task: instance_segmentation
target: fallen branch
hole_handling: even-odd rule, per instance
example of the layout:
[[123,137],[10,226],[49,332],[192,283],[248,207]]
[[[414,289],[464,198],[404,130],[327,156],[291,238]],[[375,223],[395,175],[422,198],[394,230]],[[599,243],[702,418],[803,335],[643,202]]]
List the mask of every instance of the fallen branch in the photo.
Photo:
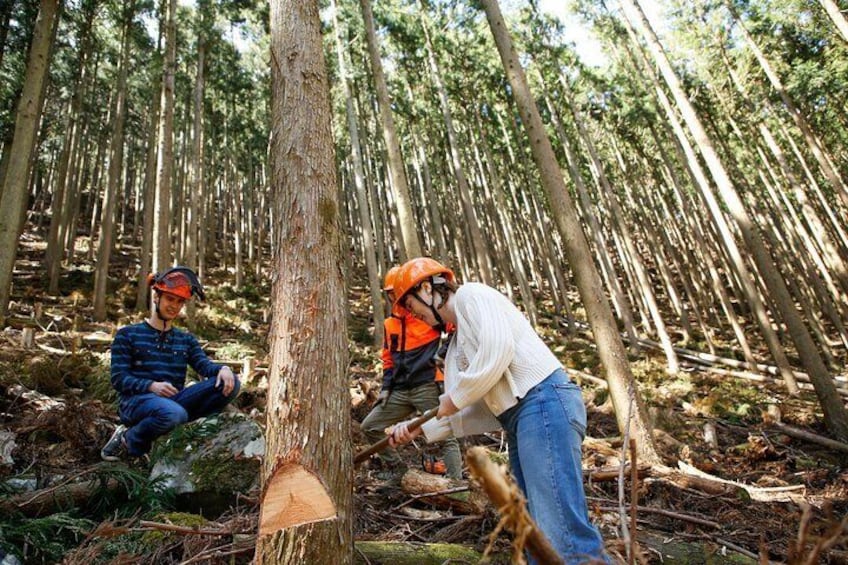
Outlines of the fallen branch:
[[[715,522],[695,516],[652,507],[642,506],[637,506],[635,510],[639,513],[655,514],[682,521],[717,529],[722,526]],[[618,508],[610,505],[602,505],[597,508],[604,512],[617,512]],[[596,497],[586,497],[590,501],[601,502],[606,500]]]
[[803,485],[795,485],[779,487],[757,487],[715,477],[679,460],[678,467],[683,476],[695,480],[705,481],[719,486],[723,485],[727,488],[736,492],[738,496],[761,502],[798,502],[803,501],[803,492],[807,488]]
[[117,491],[121,486],[116,479],[108,479],[105,484],[98,479],[75,483],[65,484],[30,493],[20,494],[0,501],[0,515],[6,515],[17,512],[30,518],[34,518],[51,514],[64,507],[80,507],[92,496],[101,489],[111,492]]
[[844,452],[848,452],[848,444],[835,440],[815,434],[811,432],[778,422],[773,422],[769,426],[788,436],[818,444],[832,449]]
[[133,531],[151,531],[155,530],[172,532],[187,535],[229,536],[243,534],[249,535],[253,532],[236,532],[228,530],[222,530],[202,529],[198,527],[184,526],[143,520],[139,522],[140,528],[133,528]]
[[[472,473],[496,507],[501,516],[501,522],[492,534],[492,541],[502,527],[506,526],[514,535],[514,560],[520,556],[525,544],[528,550],[539,562],[549,564],[560,564],[564,563],[551,545],[549,541],[534,523],[527,510],[524,499],[514,484],[508,478],[501,469],[490,460],[485,449],[477,446],[467,450],[466,458]],[[485,554],[487,556],[492,546],[491,540]]]

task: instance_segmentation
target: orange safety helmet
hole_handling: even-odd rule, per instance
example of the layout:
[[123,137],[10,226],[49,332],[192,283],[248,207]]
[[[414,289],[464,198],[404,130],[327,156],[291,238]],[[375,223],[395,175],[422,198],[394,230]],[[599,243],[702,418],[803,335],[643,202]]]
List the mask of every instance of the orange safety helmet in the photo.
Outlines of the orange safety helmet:
[[403,297],[417,287],[420,283],[433,277],[439,275],[445,278],[448,282],[453,282],[455,278],[454,272],[434,259],[427,257],[419,257],[408,261],[401,267],[394,282],[394,289],[396,298],[395,305],[401,306]]
[[177,266],[170,269],[162,273],[148,275],[148,285],[158,292],[163,292],[188,300],[195,294],[201,300],[205,300],[205,293],[201,284],[197,276],[194,271],[186,267]]
[[392,266],[387,272],[384,278],[384,282],[383,291],[388,292],[394,291],[395,282],[398,274],[401,268],[400,266]]

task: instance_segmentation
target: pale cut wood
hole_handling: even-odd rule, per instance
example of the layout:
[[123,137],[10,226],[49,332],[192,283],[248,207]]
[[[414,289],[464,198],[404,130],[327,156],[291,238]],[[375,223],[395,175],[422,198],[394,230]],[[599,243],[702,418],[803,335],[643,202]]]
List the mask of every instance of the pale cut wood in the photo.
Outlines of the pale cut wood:
[[289,464],[280,468],[269,481],[261,502],[259,535],[266,535],[295,526],[336,518],[336,509],[326,489],[317,476],[296,464]]
[[758,487],[715,477],[679,460],[678,465],[680,470],[687,478],[696,482],[699,490],[709,491],[699,488],[711,483],[717,486],[724,485],[732,491],[736,491],[737,496],[741,495],[740,490],[744,491],[751,500],[762,502],[804,502],[805,485],[793,485],[782,487]]
[[460,514],[482,514],[486,506],[486,500],[479,492],[471,491],[448,493],[440,493],[440,491],[448,491],[453,487],[457,486],[460,482],[445,477],[432,474],[416,469],[411,469],[402,476],[401,487],[405,493],[416,496],[433,493],[426,497],[426,503],[441,509],[449,508]]

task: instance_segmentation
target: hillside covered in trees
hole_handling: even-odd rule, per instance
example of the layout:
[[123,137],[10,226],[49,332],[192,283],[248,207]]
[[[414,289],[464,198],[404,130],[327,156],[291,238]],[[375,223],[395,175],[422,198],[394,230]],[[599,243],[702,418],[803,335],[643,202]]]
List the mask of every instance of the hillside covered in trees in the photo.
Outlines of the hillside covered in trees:
[[[577,34],[538,0],[193,0],[4,0],[0,7],[0,558],[5,563],[329,563],[476,562],[488,547],[497,562],[508,562],[521,541],[466,468],[463,482],[445,483],[418,471],[430,451],[418,444],[400,452],[411,470],[401,483],[382,480],[375,460],[355,466],[353,456],[368,446],[358,427],[381,390],[385,272],[411,258],[428,255],[453,268],[461,282],[479,281],[497,288],[517,304],[581,388],[590,415],[582,463],[591,513],[614,559],[633,563],[848,563],[848,172],[848,20],[834,0],[666,0],[568,1],[566,11],[603,46],[602,66],[586,65],[573,42]],[[186,426],[155,447],[150,463],[101,463],[98,453],[117,423],[116,396],[109,383],[109,346],[116,330],[150,313],[148,276],[177,264],[195,268],[210,295],[204,304],[189,304],[179,324],[197,334],[206,353],[239,372],[242,393],[221,418]],[[273,492],[297,492],[297,476],[321,485],[333,512],[273,529]],[[160,461],[189,461],[211,432],[230,438],[243,449],[227,460],[193,466],[194,496],[156,473]],[[465,439],[462,447],[483,446],[497,462],[505,460],[504,436],[498,432]]]

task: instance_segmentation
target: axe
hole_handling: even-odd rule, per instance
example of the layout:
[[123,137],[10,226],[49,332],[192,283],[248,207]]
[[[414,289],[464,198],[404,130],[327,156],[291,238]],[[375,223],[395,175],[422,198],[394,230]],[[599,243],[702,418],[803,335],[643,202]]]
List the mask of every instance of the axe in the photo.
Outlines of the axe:
[[[354,458],[354,465],[357,466],[368,458],[373,454],[383,450],[389,445],[389,440],[391,436],[387,436],[377,442],[356,454]],[[420,416],[410,422],[407,427],[409,431],[413,431],[421,427],[421,425],[435,417],[438,411],[438,406],[426,411]]]

